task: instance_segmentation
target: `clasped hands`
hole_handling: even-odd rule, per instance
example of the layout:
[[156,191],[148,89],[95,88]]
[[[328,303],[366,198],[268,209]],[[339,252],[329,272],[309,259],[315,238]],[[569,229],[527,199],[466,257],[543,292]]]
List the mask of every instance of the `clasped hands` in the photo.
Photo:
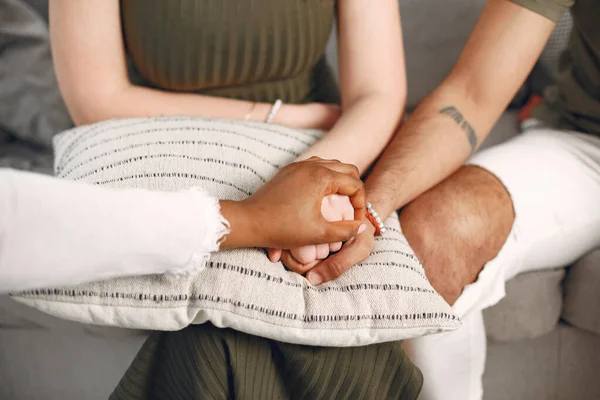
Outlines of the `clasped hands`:
[[[286,249],[271,248],[267,249],[270,261],[275,263],[281,261],[289,270],[305,276],[311,284],[317,285],[336,278],[343,274],[355,264],[363,261],[368,257],[374,246],[374,228],[364,217],[364,197],[359,200],[362,206],[358,210],[353,206],[351,198],[347,195],[336,193],[323,197],[321,201],[321,214],[324,219],[331,222],[340,221],[352,221],[356,219],[363,221],[358,230],[356,235],[344,243],[339,241],[314,245],[308,245]],[[353,169],[350,174],[355,178],[359,178],[358,171]]]
[[295,162],[284,167],[269,181],[248,198],[240,201],[220,200],[222,214],[230,224],[230,230],[220,248],[260,247],[269,249],[269,258],[274,262],[282,261],[290,270],[303,275],[314,285],[337,278],[354,265],[363,261],[368,257],[374,246],[374,228],[365,217],[366,210],[365,187],[355,166],[335,161],[313,157],[307,160]]

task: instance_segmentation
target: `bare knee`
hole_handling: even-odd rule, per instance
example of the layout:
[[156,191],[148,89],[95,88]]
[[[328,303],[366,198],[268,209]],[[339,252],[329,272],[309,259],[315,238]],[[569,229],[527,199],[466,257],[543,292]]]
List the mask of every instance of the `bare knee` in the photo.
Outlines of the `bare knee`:
[[489,172],[478,167],[468,166],[462,168],[445,180],[420,196],[402,210],[400,217],[403,232],[420,260],[432,285],[444,298],[449,304],[453,304],[459,296],[465,286],[475,281],[484,264],[496,256],[509,234],[514,218],[512,202],[508,193],[502,184]]

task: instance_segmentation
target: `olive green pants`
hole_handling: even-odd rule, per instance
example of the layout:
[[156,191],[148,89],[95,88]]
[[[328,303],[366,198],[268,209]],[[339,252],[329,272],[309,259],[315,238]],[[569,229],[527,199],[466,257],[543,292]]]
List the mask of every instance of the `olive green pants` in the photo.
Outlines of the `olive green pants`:
[[191,326],[177,332],[157,332],[152,334],[142,348],[112,395],[110,400],[131,400],[154,399],[174,400],[211,399],[389,399],[415,400],[419,394],[423,380],[421,373],[406,356],[399,341],[361,347],[334,348],[303,346],[283,343],[246,334],[229,329],[219,329],[210,324]]

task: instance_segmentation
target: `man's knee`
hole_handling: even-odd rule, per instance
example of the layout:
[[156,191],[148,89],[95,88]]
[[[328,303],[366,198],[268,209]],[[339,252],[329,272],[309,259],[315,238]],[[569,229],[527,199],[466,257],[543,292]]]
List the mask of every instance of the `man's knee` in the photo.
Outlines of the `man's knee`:
[[402,210],[400,217],[403,232],[423,265],[427,275],[433,286],[450,304],[454,303],[466,285],[475,281],[484,264],[496,256],[509,234],[514,218],[512,202],[508,193],[504,187],[490,172],[474,166],[467,166],[462,168],[445,180],[420,196]]

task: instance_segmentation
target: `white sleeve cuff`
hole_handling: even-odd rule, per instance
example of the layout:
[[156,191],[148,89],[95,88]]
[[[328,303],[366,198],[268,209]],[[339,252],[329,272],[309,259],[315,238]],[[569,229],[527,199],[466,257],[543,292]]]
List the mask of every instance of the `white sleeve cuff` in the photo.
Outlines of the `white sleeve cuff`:
[[219,251],[220,245],[224,236],[230,232],[230,224],[222,215],[220,209],[220,203],[218,199],[208,196],[199,187],[194,187],[189,189],[189,194],[193,202],[196,210],[205,216],[201,219],[203,226],[198,227],[200,241],[197,246],[188,263],[180,268],[172,269],[167,273],[177,277],[194,275],[204,269],[211,253]]

